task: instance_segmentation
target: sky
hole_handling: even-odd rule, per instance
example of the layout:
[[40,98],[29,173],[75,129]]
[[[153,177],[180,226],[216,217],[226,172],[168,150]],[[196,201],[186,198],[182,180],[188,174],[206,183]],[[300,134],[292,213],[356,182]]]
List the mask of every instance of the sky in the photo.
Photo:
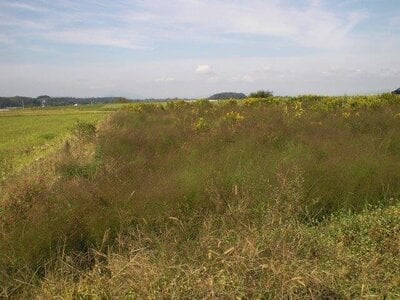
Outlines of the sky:
[[122,96],[131,98],[206,97],[218,92],[250,92],[262,89],[273,91],[275,95],[321,94],[328,95],[385,93],[400,87],[400,0],[166,0],[0,0],[0,96],[18,95],[35,97],[40,95],[85,97],[94,96]]

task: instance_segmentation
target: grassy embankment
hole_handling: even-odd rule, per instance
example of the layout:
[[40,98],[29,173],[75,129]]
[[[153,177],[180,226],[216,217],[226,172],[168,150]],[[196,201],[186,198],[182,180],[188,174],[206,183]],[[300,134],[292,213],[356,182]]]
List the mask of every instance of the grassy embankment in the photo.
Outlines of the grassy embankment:
[[261,298],[319,298],[400,297],[400,114],[400,98],[392,95],[333,98],[307,97],[285,99],[247,100],[240,105],[233,101],[213,105],[205,101],[192,104],[180,102],[164,106],[140,105],[114,113],[94,131],[90,126],[80,126],[58,154],[36,167],[34,172],[29,168],[5,185],[0,214],[0,296],[50,298],[57,295],[66,298],[102,297],[107,298]]

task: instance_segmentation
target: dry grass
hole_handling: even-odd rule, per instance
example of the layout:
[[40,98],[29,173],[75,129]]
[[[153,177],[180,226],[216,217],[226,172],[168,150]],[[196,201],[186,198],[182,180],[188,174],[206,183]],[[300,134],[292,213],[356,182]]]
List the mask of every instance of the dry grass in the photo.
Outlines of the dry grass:
[[399,192],[400,106],[396,97],[384,95],[379,97],[342,98],[246,100],[242,106],[233,101],[215,105],[204,101],[193,104],[179,102],[161,106],[151,105],[135,106],[113,114],[93,132],[83,127],[63,150],[46,164],[8,182],[2,199],[0,249],[0,295],[8,297],[84,299],[97,298],[192,298],[245,298],[333,299],[381,297],[400,298],[400,219]]

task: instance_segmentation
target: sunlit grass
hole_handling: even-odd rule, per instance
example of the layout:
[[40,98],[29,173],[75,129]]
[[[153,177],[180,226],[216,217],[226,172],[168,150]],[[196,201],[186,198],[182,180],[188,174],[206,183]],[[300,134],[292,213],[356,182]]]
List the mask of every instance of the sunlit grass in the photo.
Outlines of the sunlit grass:
[[66,137],[77,122],[90,122],[95,123],[102,119],[107,114],[107,110],[102,111],[98,110],[79,110],[72,108],[53,108],[51,109],[32,109],[18,110],[6,112],[0,112],[0,163],[1,177],[6,177],[8,173],[17,170],[36,159],[43,156],[56,144],[61,141]]

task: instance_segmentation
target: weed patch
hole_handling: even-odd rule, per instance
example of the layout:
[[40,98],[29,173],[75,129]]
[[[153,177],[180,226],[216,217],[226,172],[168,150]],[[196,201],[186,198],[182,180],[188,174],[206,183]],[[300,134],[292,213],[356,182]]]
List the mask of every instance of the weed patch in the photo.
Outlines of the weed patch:
[[47,166],[29,170],[5,184],[0,208],[0,295],[8,297],[65,298],[93,297],[116,298],[248,298],[329,299],[381,297],[400,298],[399,236],[400,154],[396,149],[400,142],[399,100],[393,94],[364,97],[334,97],[258,98],[212,104],[208,101],[129,106],[112,114],[96,128],[91,122],[77,122],[70,138]]

